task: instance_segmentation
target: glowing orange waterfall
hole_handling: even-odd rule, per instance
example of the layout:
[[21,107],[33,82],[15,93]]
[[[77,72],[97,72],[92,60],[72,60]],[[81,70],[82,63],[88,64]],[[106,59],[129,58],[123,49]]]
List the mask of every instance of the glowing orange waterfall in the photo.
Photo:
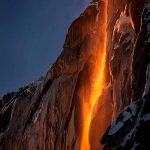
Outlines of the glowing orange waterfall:
[[107,22],[107,2],[105,2],[103,12],[102,11],[103,15],[102,18],[103,20],[101,21],[103,25],[100,28],[101,32],[100,33],[101,35],[98,34],[97,40],[99,37],[99,35],[102,39],[102,40],[97,42],[101,45],[96,47],[98,48],[93,49],[94,53],[93,55],[94,55],[91,61],[89,61],[90,65],[90,77],[89,81],[90,86],[82,88],[81,89],[79,94],[80,98],[82,101],[82,127],[80,145],[80,150],[90,150],[89,138],[90,122],[91,124],[92,112],[94,107],[98,99],[102,92],[103,87],[104,75],[105,60],[106,54],[106,50],[107,34],[106,30]]

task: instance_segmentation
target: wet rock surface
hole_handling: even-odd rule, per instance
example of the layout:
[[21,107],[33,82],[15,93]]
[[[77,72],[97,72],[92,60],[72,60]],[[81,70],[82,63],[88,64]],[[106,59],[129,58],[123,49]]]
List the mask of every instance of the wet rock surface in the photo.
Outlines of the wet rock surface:
[[147,70],[147,81],[145,89],[144,96],[140,99],[134,102],[133,102],[120,113],[117,118],[113,121],[111,125],[107,130],[101,141],[104,145],[105,143],[104,149],[142,149],[146,150],[150,149],[149,137],[150,133],[150,108],[149,110],[150,104],[150,65],[148,65]]
[[[47,74],[31,96],[30,93],[24,93],[25,89],[22,89],[24,95],[17,95],[13,101],[11,105],[11,110],[9,113],[9,122],[7,122],[7,128],[1,131],[0,136],[0,149],[9,150],[11,146],[11,150],[17,150],[15,149],[23,150],[27,149],[32,150],[40,149],[41,150],[66,150],[79,149],[80,129],[81,113],[81,109],[80,100],[78,95],[78,91],[81,83],[85,83],[88,82],[89,70],[89,63],[94,53],[94,49],[100,46],[100,41],[97,35],[100,35],[102,22],[100,20],[103,14],[100,14],[100,8],[103,7],[103,2],[94,2],[73,22],[68,31],[62,53],[60,55],[56,61],[50,69]],[[2,117],[6,119],[3,112]],[[100,39],[104,39],[101,36]]]
[[[133,48],[132,67],[131,73],[132,77],[130,80],[131,80],[132,88],[129,89],[133,92],[132,93],[131,97],[133,101],[130,105],[123,109],[123,110],[114,120],[110,126],[107,130],[102,139],[101,142],[104,146],[104,149],[112,150],[113,149],[142,149],[146,150],[150,149],[149,137],[150,133],[150,118],[149,114],[150,114],[149,108],[150,100],[150,76],[149,63],[150,59],[149,55],[150,51],[150,41],[148,40],[150,37],[149,33],[150,17],[150,4],[148,1],[143,8],[143,12],[141,16],[142,19],[141,22],[140,30],[138,34]],[[131,12],[132,17],[134,18],[134,14],[132,13]],[[136,19],[132,22],[136,23]]]
[[126,16],[127,15],[123,12],[122,12],[115,25],[114,28],[112,40],[113,44],[112,49],[112,53],[110,59],[110,71],[112,78],[113,98],[114,102],[113,107],[114,105],[113,111],[115,116],[126,106],[131,102],[126,100],[128,99],[131,100],[131,72],[132,58],[134,39],[134,31],[132,27],[130,22],[130,18]]

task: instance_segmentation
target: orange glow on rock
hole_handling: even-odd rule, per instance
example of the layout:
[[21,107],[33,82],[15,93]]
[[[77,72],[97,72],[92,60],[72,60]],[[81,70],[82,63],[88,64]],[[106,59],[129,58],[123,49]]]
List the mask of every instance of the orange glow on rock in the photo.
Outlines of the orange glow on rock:
[[93,59],[89,60],[89,64],[90,76],[87,82],[89,82],[88,85],[89,86],[84,85],[80,88],[79,95],[80,98],[82,102],[82,117],[81,115],[82,121],[82,127],[80,143],[80,150],[90,150],[89,138],[90,122],[91,124],[92,114],[93,110],[96,103],[99,97],[102,93],[104,82],[104,72],[105,64],[106,50],[107,34],[106,30],[107,26],[107,2],[105,2],[105,5],[102,11],[103,11],[102,19],[102,25],[100,28],[101,31],[97,34],[97,39],[100,37],[101,40],[99,41],[100,40],[96,41],[99,43],[97,47],[97,48],[94,49],[94,53],[92,58]]

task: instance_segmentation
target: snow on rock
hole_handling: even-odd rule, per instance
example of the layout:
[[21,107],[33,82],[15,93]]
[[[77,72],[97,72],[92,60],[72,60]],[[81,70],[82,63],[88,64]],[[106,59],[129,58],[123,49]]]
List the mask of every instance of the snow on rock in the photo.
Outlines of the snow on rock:
[[2,108],[0,110],[0,133],[2,136],[2,132],[3,133],[8,129],[11,118],[11,114],[13,110],[13,107],[15,103],[18,99],[25,100],[26,100],[26,97],[30,98],[29,99],[33,97],[35,93],[35,92],[42,83],[43,82],[43,78],[42,76],[39,80],[35,81],[32,82],[26,85],[22,88],[18,88],[20,89],[16,92],[9,93],[3,96],[2,99]]
[[116,31],[121,33],[122,34],[127,34],[125,33],[129,32],[130,28],[127,26],[131,25],[130,20],[130,18],[126,16],[125,12],[122,12],[119,19],[118,19],[114,28],[114,32],[116,29]]
[[150,64],[149,62],[147,69],[147,80],[145,88],[144,95],[148,94],[148,93],[150,90]]
[[108,128],[101,141],[103,145],[104,143],[105,145],[105,147],[113,148],[128,149],[133,149],[133,150],[137,149],[141,149],[141,147],[144,149],[149,149],[150,147],[149,139],[150,131],[150,89],[149,91],[150,87],[150,63],[147,68],[147,79],[145,91],[142,98],[137,101],[133,102],[122,111],[118,116],[112,123],[110,127]]
[[150,119],[150,113],[143,115],[144,116],[140,119],[143,121],[149,121]]
[[[117,148],[135,149],[134,148],[136,144],[136,148],[141,148],[138,146],[143,146],[146,148],[150,146],[149,143],[147,143],[148,134],[150,134],[150,128],[149,130],[150,120],[150,110],[147,108],[150,108],[150,92],[149,95],[146,95],[138,101],[134,102],[123,110],[118,116],[112,123],[103,137],[101,141],[103,145],[104,143],[107,148],[107,146],[113,148],[117,146]],[[146,112],[144,111],[147,110]]]
[[[134,71],[133,77],[138,72],[140,74],[145,72],[142,69],[147,67],[147,76],[145,84],[143,80],[144,85],[142,86],[143,90],[145,85],[145,90],[143,96],[141,95],[139,99],[131,103],[130,105],[123,109],[123,111],[116,118],[112,123],[109,128],[108,128],[101,141],[102,144],[104,144],[104,149],[112,150],[113,149],[127,149],[131,150],[142,149],[146,150],[150,149],[150,144],[149,140],[150,132],[150,64],[149,60],[150,60],[149,56],[148,56],[150,52],[149,50],[150,46],[149,40],[148,40],[150,36],[150,4],[146,5],[143,11],[142,20],[141,31],[138,36],[137,41],[135,45],[134,53],[137,52],[134,56],[133,58],[134,60],[133,65],[135,73]],[[137,84],[138,80],[139,79],[139,84],[141,83],[140,79],[143,79],[142,75],[141,78],[136,78],[132,81],[135,81],[135,85],[138,85],[136,90],[134,89],[135,92],[139,93],[138,88],[141,87]],[[130,42],[130,37],[126,37],[126,40],[121,40],[125,43],[128,43],[128,39]],[[141,61],[143,61],[146,63],[143,65],[141,65],[141,71],[140,68],[139,70]],[[134,67],[134,63],[136,63],[136,68]],[[137,57],[139,61],[138,62],[135,58]],[[118,30],[118,26],[117,24],[117,28]]]
[[130,104],[131,95],[131,91],[130,87],[131,83],[131,71],[132,61],[132,57],[134,42],[134,30],[131,24],[130,19],[126,14],[125,11],[121,11],[121,15],[118,15],[118,18],[117,18],[113,28],[112,27],[112,31],[113,31],[111,40],[112,40],[110,52],[110,69],[112,80],[112,85],[113,93],[112,91],[113,97],[113,118],[117,116],[120,111],[126,106]]

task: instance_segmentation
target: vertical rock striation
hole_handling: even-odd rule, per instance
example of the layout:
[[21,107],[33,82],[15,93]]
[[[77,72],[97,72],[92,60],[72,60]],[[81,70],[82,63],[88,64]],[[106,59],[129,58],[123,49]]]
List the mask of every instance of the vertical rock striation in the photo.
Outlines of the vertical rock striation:
[[[65,149],[71,150],[73,149],[78,150],[80,145],[80,141],[82,128],[81,107],[81,100],[79,96],[79,91],[82,85],[89,85],[89,81],[90,73],[92,70],[92,66],[90,64],[96,54],[96,50],[102,47],[100,43],[104,40],[102,36],[103,23],[101,10],[103,6],[104,1],[98,1],[92,3],[72,24],[68,30],[68,32],[62,52],[47,74],[41,82],[35,88],[35,92],[31,93],[29,88],[26,93],[26,89],[22,88],[22,94],[16,95],[12,102],[10,111],[6,107],[5,112],[10,114],[9,121],[6,128],[0,132],[0,149],[10,150],[8,149],[17,150],[15,149],[23,150],[27,149],[32,150],[36,149],[45,150],[67,150]],[[1,120],[6,119],[2,109],[0,112]],[[96,145],[100,145],[98,135],[97,137]],[[103,132],[105,129],[103,127]],[[88,91],[88,87],[86,90]]]
[[[135,37],[136,39],[134,43],[131,62],[132,67],[131,72],[132,78],[130,79],[132,84],[131,89],[132,93],[131,97],[133,101],[129,106],[123,109],[123,110],[112,123],[110,127],[108,128],[101,141],[104,145],[104,149],[141,149],[150,149],[149,139],[150,131],[150,118],[149,114],[150,92],[149,68],[150,56],[149,58],[150,50],[150,40],[149,42],[150,34],[149,30],[150,22],[150,1],[140,1],[130,1],[129,14],[132,20],[134,30],[136,35]],[[122,91],[126,94],[129,92]],[[139,5],[139,8],[136,6]]]

